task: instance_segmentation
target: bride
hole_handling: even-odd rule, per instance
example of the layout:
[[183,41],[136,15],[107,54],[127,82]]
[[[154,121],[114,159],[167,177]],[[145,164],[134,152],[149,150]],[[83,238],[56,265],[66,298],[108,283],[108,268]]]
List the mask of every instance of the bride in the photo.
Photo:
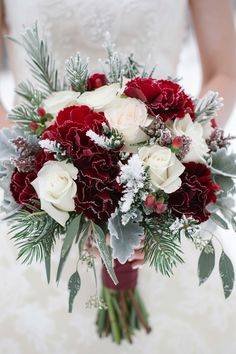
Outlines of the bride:
[[[223,297],[219,277],[216,271],[208,282],[198,289],[196,269],[197,254],[190,243],[185,245],[185,253],[186,266],[177,268],[172,279],[165,278],[146,267],[140,273],[140,288],[148,304],[153,331],[148,337],[143,333],[139,333],[134,345],[123,344],[122,348],[116,348],[109,339],[99,340],[95,337],[94,310],[85,309],[85,302],[94,291],[94,286],[84,269],[82,282],[83,286],[72,315],[66,313],[67,295],[66,282],[70,269],[58,287],[54,284],[47,285],[43,276],[43,268],[37,265],[29,268],[16,264],[16,254],[7,236],[1,238],[0,257],[0,270],[1,288],[0,305],[1,317],[0,352],[8,354],[56,354],[93,353],[95,349],[97,353],[134,353],[189,354],[214,354],[235,354],[235,347],[233,329],[236,325],[234,310],[236,302],[234,293],[226,303]],[[161,78],[175,74],[184,34],[188,7],[191,11],[202,64],[202,95],[209,89],[219,91],[224,98],[225,104],[218,119],[221,125],[225,124],[233,108],[236,92],[236,59],[235,40],[230,0],[177,0],[120,0],[87,1],[77,0],[38,0],[32,1],[9,0],[1,2],[1,30],[17,38],[24,25],[31,26],[36,21],[46,37],[61,70],[65,59],[79,50],[82,56],[90,58],[90,66],[96,70],[96,59],[103,56],[101,47],[104,40],[104,32],[109,31],[118,48],[127,53],[134,52],[139,62],[146,62],[148,57],[151,66],[157,64],[156,76]],[[22,48],[7,40],[6,44],[10,69],[14,75],[16,84],[27,77],[27,69]],[[3,107],[1,104],[0,127],[8,125]],[[142,260],[138,251],[133,261],[134,265],[140,265]],[[56,249],[54,261],[55,265],[58,254]]]

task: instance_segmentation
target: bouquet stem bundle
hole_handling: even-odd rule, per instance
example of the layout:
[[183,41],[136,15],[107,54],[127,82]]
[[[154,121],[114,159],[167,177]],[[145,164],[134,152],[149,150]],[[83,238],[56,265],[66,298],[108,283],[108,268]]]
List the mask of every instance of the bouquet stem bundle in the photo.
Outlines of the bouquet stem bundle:
[[119,281],[119,284],[115,286],[110,279],[105,267],[102,270],[102,279],[103,285],[101,295],[102,300],[106,303],[108,309],[99,309],[97,316],[97,322],[96,322],[98,333],[100,337],[112,335],[113,341],[117,344],[121,344],[122,339],[126,339],[130,343],[132,343],[132,338],[135,331],[144,328],[148,334],[151,330],[148,321],[148,314],[137,288],[138,270],[132,269],[131,265],[128,261],[123,265],[118,262],[116,262],[114,270]]

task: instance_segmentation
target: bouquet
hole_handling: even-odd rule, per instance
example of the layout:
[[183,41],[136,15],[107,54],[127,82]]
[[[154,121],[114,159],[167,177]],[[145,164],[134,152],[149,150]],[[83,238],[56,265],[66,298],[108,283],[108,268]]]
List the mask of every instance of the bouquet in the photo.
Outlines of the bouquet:
[[[108,38],[105,45],[107,59],[101,63],[102,72],[90,74],[87,60],[83,60],[79,53],[67,60],[65,66],[65,77],[60,82],[54,61],[45,41],[40,37],[36,26],[23,34],[21,43],[26,50],[33,79],[37,86],[29,81],[20,83],[16,91],[25,101],[14,108],[8,116],[16,124],[12,130],[5,129],[0,132],[0,180],[4,195],[1,207],[10,226],[10,233],[19,251],[18,258],[29,264],[34,261],[45,262],[47,280],[50,281],[50,258],[56,243],[62,243],[56,278],[56,282],[60,280],[65,263],[70,261],[70,252],[73,246],[78,249],[78,260],[75,271],[68,280],[69,300],[69,313],[80,287],[80,263],[85,262],[92,269],[96,280],[95,247],[99,252],[102,262],[102,289],[89,299],[88,305],[98,307],[97,326],[99,336],[110,335],[118,345],[124,338],[131,342],[136,329],[144,327],[147,332],[151,331],[145,304],[137,289],[138,269],[133,269],[129,260],[137,247],[141,247],[145,261],[164,275],[170,276],[175,266],[183,262],[182,239],[188,238],[200,251],[198,270],[200,285],[207,280],[215,266],[214,233],[209,232],[207,237],[201,230],[201,224],[209,220],[226,230],[230,224],[236,229],[236,215],[232,207],[232,197],[235,193],[236,155],[227,151],[232,137],[226,136],[218,126],[215,118],[222,105],[222,100],[217,93],[210,92],[201,99],[194,99],[186,93],[175,78],[153,78],[154,71],[149,72],[136,62],[133,55],[121,56]],[[226,298],[233,289],[234,277],[233,265],[223,249],[218,265]]]

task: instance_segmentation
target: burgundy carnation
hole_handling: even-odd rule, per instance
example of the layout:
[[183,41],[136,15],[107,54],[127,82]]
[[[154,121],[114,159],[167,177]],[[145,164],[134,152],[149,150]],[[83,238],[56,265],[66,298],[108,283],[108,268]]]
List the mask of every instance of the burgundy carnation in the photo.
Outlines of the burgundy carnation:
[[96,113],[86,106],[73,106],[66,108],[58,114],[56,122],[45,131],[42,138],[56,141],[62,145],[66,150],[68,155],[72,157],[74,166],[78,168],[77,189],[77,193],[75,200],[76,211],[81,212],[90,219],[99,224],[105,223],[118,206],[118,202],[121,196],[121,189],[116,179],[120,171],[119,164],[119,151],[107,150],[99,146],[90,139],[86,134],[87,130],[92,130],[99,135],[103,134],[102,122],[109,125],[103,113]]
[[182,181],[182,185],[178,190],[170,195],[168,202],[169,207],[172,209],[173,214],[180,218],[183,214],[187,217],[192,217],[200,223],[205,221],[209,218],[210,214],[207,209],[207,206],[211,203],[216,203],[216,193],[220,188],[218,185],[213,183],[212,179],[211,170],[205,165],[200,163],[190,162],[185,164],[185,170],[180,177]]
[[177,118],[183,118],[188,112],[193,120],[195,117],[194,110],[194,106],[193,102],[190,97],[186,95],[180,85],[174,82],[167,80],[158,80],[150,78],[137,78],[130,81],[126,84],[126,88],[124,92],[127,96],[137,98],[144,102],[147,106],[149,114],[157,116],[158,114],[163,122]]
[[16,168],[12,175],[10,187],[11,192],[16,202],[20,204],[32,204],[32,199],[38,199],[38,197],[35,190],[31,184],[32,181],[37,178],[37,175],[39,171],[43,166],[45,162],[54,159],[52,154],[45,153],[42,149],[34,161],[34,170],[30,172],[19,172]]
[[95,73],[88,78],[87,83],[87,87],[88,91],[91,91],[107,84],[107,79],[105,75],[104,74],[96,73]]

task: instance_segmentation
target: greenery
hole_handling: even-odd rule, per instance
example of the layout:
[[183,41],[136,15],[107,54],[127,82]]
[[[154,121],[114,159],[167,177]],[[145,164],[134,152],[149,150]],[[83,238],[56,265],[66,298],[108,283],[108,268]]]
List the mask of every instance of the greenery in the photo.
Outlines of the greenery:
[[199,285],[203,284],[209,277],[211,274],[214,268],[215,264],[215,250],[211,241],[209,241],[203,249],[200,255],[198,263],[198,271],[199,281]]
[[31,264],[34,260],[40,262],[44,260],[47,255],[50,255],[57,238],[58,238],[60,234],[64,232],[63,228],[53,219],[44,211],[35,208],[31,206],[27,206],[27,209],[22,209],[16,213],[16,214],[13,218],[13,224],[10,230],[10,234],[13,234],[12,238],[19,250],[18,259],[21,259],[23,263]]
[[56,68],[55,61],[51,53],[49,53],[47,44],[44,39],[40,38],[38,30],[37,24],[35,24],[32,29],[26,29],[25,33],[22,36],[22,41],[21,45],[23,46],[29,58],[27,62],[30,68],[32,75],[38,82],[42,91],[47,94],[56,91],[60,90],[60,83],[58,77],[58,72]]
[[106,74],[106,75],[111,83],[116,83],[122,80],[123,72],[123,65],[122,60],[120,55],[116,50],[115,52],[115,47],[114,42],[113,44],[110,37],[111,36],[107,34],[106,40],[104,46],[106,51],[107,57],[107,58],[104,63],[106,65],[107,69],[107,71],[105,68]]
[[161,272],[164,275],[170,276],[173,272],[173,268],[179,263],[183,263],[184,262],[181,256],[182,252],[180,246],[180,240],[178,236],[173,236],[170,230],[170,226],[172,225],[175,219],[168,213],[155,217],[145,220],[144,225],[145,232],[144,247],[143,249],[145,261],[149,261],[150,265],[155,267],[156,270]]
[[42,92],[38,90],[36,90],[32,84],[28,81],[24,82],[21,82],[16,89],[16,93],[30,103],[30,105],[36,108],[39,107],[42,102],[43,99],[46,98],[46,95]]
[[233,289],[234,281],[234,269],[231,261],[227,255],[222,251],[219,263],[219,270],[222,282],[225,298],[228,298],[230,295]]
[[32,122],[36,122],[36,123],[40,122],[40,119],[35,110],[33,106],[29,104],[24,103],[13,108],[10,112],[8,116],[9,119],[14,121],[26,131],[29,131],[29,123]]
[[88,60],[84,62],[83,61],[80,55],[80,53],[76,53],[76,55],[67,60],[66,63],[65,70],[66,68],[67,79],[71,85],[71,86],[73,90],[79,92],[83,93],[82,92],[86,91],[87,87],[87,80],[89,75],[88,70]]
[[131,79],[132,79],[139,75],[140,68],[143,67],[136,61],[135,61],[133,53],[132,53],[127,57],[126,61],[123,66],[123,74],[126,78]]

